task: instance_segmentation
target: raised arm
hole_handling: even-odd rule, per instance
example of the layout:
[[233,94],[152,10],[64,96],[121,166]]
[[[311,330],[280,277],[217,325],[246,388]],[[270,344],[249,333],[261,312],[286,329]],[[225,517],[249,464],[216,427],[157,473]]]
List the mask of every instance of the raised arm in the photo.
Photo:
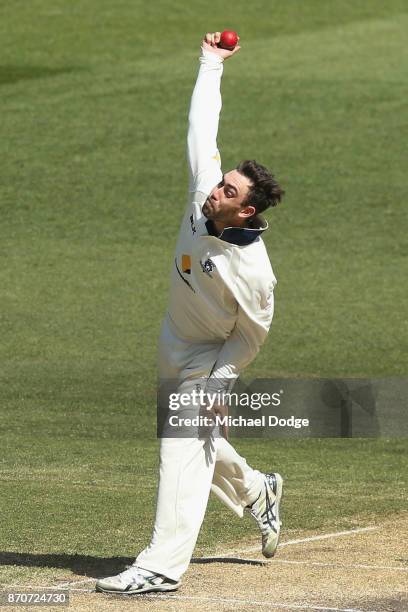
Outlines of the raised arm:
[[202,42],[199,71],[191,101],[189,116],[189,122],[187,142],[187,153],[189,169],[189,191],[199,191],[208,192],[221,180],[220,157],[217,146],[217,137],[220,111],[222,105],[220,87],[224,60],[230,57],[239,50],[239,45],[232,51],[218,48],[217,44],[220,39],[220,32],[212,34],[208,33]]

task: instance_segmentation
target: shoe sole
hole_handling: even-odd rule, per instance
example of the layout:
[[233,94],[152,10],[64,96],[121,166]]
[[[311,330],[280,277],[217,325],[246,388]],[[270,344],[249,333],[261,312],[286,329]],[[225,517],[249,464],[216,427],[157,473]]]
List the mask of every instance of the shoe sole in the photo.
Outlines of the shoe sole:
[[264,547],[262,551],[263,556],[267,558],[272,558],[275,554],[278,546],[280,535],[280,529],[281,525],[280,516],[280,504],[282,499],[283,493],[283,480],[280,474],[275,473],[276,481],[277,485],[275,506],[276,510],[276,520],[278,527],[278,532],[276,535],[276,539],[273,544],[271,550],[268,550],[268,546]]
[[108,589],[104,588],[96,584],[95,590],[98,592],[121,595],[135,595],[144,593],[149,592],[166,592],[173,591],[177,590],[181,583],[175,583],[177,584],[161,585],[147,585],[137,590],[125,590],[127,591]]

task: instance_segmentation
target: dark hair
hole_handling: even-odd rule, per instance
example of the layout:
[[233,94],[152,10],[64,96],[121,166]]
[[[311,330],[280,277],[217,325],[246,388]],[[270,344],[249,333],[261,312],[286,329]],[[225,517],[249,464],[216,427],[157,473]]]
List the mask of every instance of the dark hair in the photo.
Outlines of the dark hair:
[[252,182],[248,195],[245,201],[244,205],[253,205],[256,210],[255,214],[259,214],[268,208],[276,206],[281,200],[285,192],[265,166],[259,164],[254,160],[245,160],[240,162],[236,169],[245,176]]

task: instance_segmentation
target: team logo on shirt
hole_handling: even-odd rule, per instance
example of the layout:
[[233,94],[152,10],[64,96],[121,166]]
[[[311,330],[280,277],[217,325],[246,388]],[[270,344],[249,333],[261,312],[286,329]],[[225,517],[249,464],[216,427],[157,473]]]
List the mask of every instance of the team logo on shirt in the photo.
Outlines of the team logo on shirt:
[[213,261],[209,258],[204,262],[200,261],[200,264],[203,272],[212,278],[212,274],[211,274],[216,266],[215,265]]

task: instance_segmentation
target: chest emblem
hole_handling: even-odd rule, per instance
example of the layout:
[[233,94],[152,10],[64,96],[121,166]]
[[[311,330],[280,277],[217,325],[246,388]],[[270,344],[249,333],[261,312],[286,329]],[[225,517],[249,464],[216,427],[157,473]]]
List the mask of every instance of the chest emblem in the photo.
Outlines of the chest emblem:
[[205,262],[200,261],[201,267],[203,272],[212,278],[212,274],[211,274],[215,268],[216,267],[213,261],[209,258],[208,259],[204,261]]

